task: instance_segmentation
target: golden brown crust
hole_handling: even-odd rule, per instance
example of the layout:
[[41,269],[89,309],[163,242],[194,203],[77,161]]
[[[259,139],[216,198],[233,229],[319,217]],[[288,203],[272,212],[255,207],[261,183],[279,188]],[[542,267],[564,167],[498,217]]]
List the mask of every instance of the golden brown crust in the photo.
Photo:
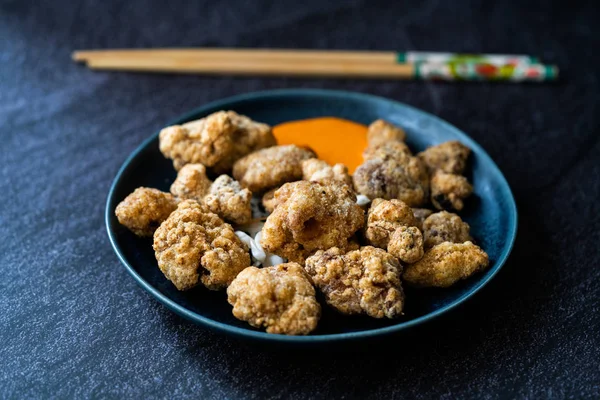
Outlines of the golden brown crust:
[[356,203],[356,197],[352,191],[347,185],[333,181],[326,183],[303,181],[284,184],[275,194],[277,205],[272,214],[268,217],[263,229],[261,244],[266,251],[276,254],[289,260],[302,263],[307,256],[318,250],[337,246],[345,248],[349,246],[348,240],[364,225],[364,212]]
[[433,175],[430,182],[431,196],[431,202],[438,210],[455,210],[459,211],[463,209],[464,205],[464,200],[472,194],[473,190],[472,186],[465,177],[459,175],[446,173],[442,171],[438,170]]
[[213,212],[226,221],[238,224],[244,224],[250,221],[252,217],[252,209],[251,205],[252,193],[247,189],[243,189],[238,182],[227,175],[221,175],[213,182],[206,176],[206,168],[201,164],[186,164],[178,173],[177,178],[171,186],[171,193],[181,200],[187,199],[194,200],[206,206],[210,212]]
[[445,242],[461,243],[473,240],[470,235],[470,226],[460,218],[457,214],[442,211],[433,214],[426,219],[423,224],[424,243],[426,249],[430,248],[438,244]]
[[135,234],[142,237],[151,237],[160,225],[177,207],[177,201],[171,194],[160,191],[156,189],[144,187],[139,187],[122,201],[118,205],[115,210],[115,214],[121,224],[125,226]]
[[347,253],[337,248],[332,248],[325,251],[320,251],[307,259],[305,268],[315,284],[323,293],[328,304],[343,314],[365,314],[375,318],[393,318],[401,315],[404,303],[404,295],[401,284],[400,277],[402,270],[398,260],[383,250],[368,246]]
[[427,217],[429,217],[433,212],[434,211],[424,208],[412,208],[413,213],[417,221],[417,225],[416,225],[422,232],[423,230],[423,223]]
[[263,192],[267,190],[281,185],[287,182],[292,182],[302,179],[302,161],[315,157],[315,153],[312,150],[294,145],[284,145],[282,146],[276,146],[261,150],[248,155],[242,158],[236,162],[233,168],[233,176],[240,182],[242,186],[247,188],[254,192]]
[[202,203],[202,200],[209,190],[212,182],[206,175],[206,167],[201,164],[185,164],[178,172],[177,177],[171,186],[170,191],[172,194],[180,199],[191,199]]
[[394,199],[390,200],[374,199],[368,212],[367,225],[365,236],[368,244],[387,250],[389,239],[396,229],[403,226],[416,226],[417,222],[410,207],[405,203],[399,200]]
[[395,142],[385,142],[375,145],[370,145],[364,150],[363,155],[364,161],[375,159],[388,160],[392,159],[404,163],[413,155],[407,145],[403,142],[393,141]]
[[358,167],[353,176],[354,185],[357,192],[370,198],[397,199],[401,200],[411,206],[417,207],[426,203],[429,197],[429,178],[426,168],[418,158],[414,157],[407,157],[405,161],[374,159],[367,161]]
[[449,287],[461,279],[465,279],[477,272],[487,268],[489,262],[488,255],[479,247],[469,241],[464,243],[455,243],[445,242],[437,245],[426,251],[422,259],[415,263],[407,266],[403,275],[403,280],[413,286],[422,287]]
[[435,170],[441,170],[447,173],[462,175],[466,167],[466,163],[471,151],[468,147],[457,141],[449,141],[438,145],[430,147],[417,155],[425,164],[432,174]]
[[272,213],[278,203],[275,197],[275,192],[280,188],[275,188],[268,191],[262,196],[262,200],[261,201],[263,206],[268,213]]
[[394,231],[390,238],[387,249],[389,253],[397,258],[401,261],[407,263],[414,263],[421,259],[424,253],[423,240],[423,236],[420,230],[416,227],[401,226]]
[[342,182],[352,187],[352,179],[348,172],[348,168],[344,165],[340,163],[330,166],[327,162],[314,158],[302,161],[302,171],[303,175],[302,179],[310,181],[327,182],[325,181],[334,180]]
[[256,122],[247,117],[231,111],[218,111],[204,118],[181,125],[176,125],[165,128],[159,134],[160,150],[166,157],[172,159],[174,167],[178,170],[188,163],[200,163],[212,169],[217,173],[224,173],[230,171],[235,161],[252,152],[267,147],[275,145],[276,141],[269,126],[265,124]]
[[403,141],[406,139],[406,135],[403,129],[392,124],[382,119],[378,119],[370,124],[367,131],[367,139],[369,146],[379,144],[384,142],[393,141]]
[[204,197],[203,202],[208,208],[212,212],[218,215],[222,218],[235,224],[244,224],[249,222],[252,218],[252,208],[251,204],[252,194],[248,189],[243,189],[239,183],[227,175],[221,175],[211,184],[209,193]]
[[228,301],[233,307],[233,315],[240,320],[246,321],[251,325],[258,328],[265,327],[268,333],[293,335],[306,335],[316,328],[321,312],[321,308],[315,297],[315,291],[309,277],[301,266],[296,263],[288,263],[260,269],[253,267],[246,268],[239,274],[227,289]]
[[155,232],[153,246],[160,271],[180,290],[188,290],[201,283],[211,290],[225,289],[239,272],[250,265],[250,258],[248,249],[245,244],[241,242],[230,225],[222,221],[216,214],[208,212],[205,207],[192,200],[187,200],[180,203],[177,208],[160,226]]

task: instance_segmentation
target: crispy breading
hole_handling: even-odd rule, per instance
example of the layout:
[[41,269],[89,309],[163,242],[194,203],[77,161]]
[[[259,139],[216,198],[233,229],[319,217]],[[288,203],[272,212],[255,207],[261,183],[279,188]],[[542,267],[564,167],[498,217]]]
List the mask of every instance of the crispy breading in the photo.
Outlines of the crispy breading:
[[276,199],[275,198],[275,192],[280,188],[275,188],[265,192],[265,193],[262,197],[261,201],[263,206],[268,213],[272,213],[275,208],[278,204]]
[[417,225],[417,221],[414,216],[411,208],[405,203],[399,200],[394,199],[390,200],[374,199],[368,212],[367,225],[365,236],[367,243],[375,247],[386,249],[391,236],[397,228],[404,226],[408,227]]
[[358,167],[353,176],[353,180],[356,191],[372,199],[378,198],[391,199],[398,199],[403,201],[412,207],[417,207],[427,203],[429,196],[429,177],[426,169],[422,162],[416,157],[407,157],[404,161],[393,159],[384,160],[380,159],[372,159],[367,161]]
[[325,251],[319,251],[306,260],[305,268],[315,284],[323,293],[328,304],[343,314],[365,314],[375,318],[392,318],[402,315],[404,303],[404,296],[400,279],[402,268],[397,259],[383,250],[368,246],[346,253],[338,248],[332,248]]
[[443,211],[431,214],[423,223],[424,244],[426,249],[430,248],[443,242],[463,243],[464,242],[473,240],[470,235],[470,226],[465,222],[456,214]]
[[466,163],[471,151],[469,148],[458,141],[449,141],[438,145],[430,147],[416,155],[425,163],[431,174],[436,170],[441,170],[447,173],[462,175],[466,167]]
[[315,290],[307,274],[301,265],[292,262],[264,268],[249,267],[240,272],[227,289],[228,301],[233,307],[233,315],[240,320],[246,321],[251,325],[258,328],[265,327],[268,333],[293,335],[306,335],[315,329],[320,318],[321,308],[315,297]]
[[403,141],[406,139],[406,135],[403,129],[392,124],[382,119],[378,119],[370,124],[367,131],[367,139],[369,146],[379,144],[384,142],[393,141]]
[[226,221],[236,224],[243,224],[249,222],[252,217],[252,208],[251,204],[252,194],[248,189],[243,189],[237,181],[227,175],[221,175],[213,182],[206,176],[206,168],[201,164],[186,164],[178,173],[177,178],[171,186],[171,193],[181,200],[186,199],[194,200],[206,206],[210,212],[213,212]]
[[179,204],[177,208],[160,226],[155,232],[153,246],[160,271],[180,290],[190,289],[201,283],[212,291],[226,288],[239,272],[250,265],[250,257],[248,248],[235,234],[233,228],[215,214],[207,211],[205,207],[192,200],[185,200]]
[[407,266],[403,275],[403,280],[412,286],[423,287],[449,287],[461,279],[465,279],[477,272],[487,268],[489,261],[488,256],[482,249],[468,241],[464,243],[456,243],[444,242],[437,245],[426,251],[422,259],[415,263]]
[[363,152],[363,157],[364,161],[375,159],[388,160],[392,159],[404,163],[408,161],[412,155],[411,151],[404,142],[394,141],[389,141],[374,145],[369,145]]
[[343,164],[339,163],[331,167],[327,162],[314,158],[302,161],[303,180],[325,182],[330,180],[334,180],[342,182],[352,187],[352,179],[348,172],[348,168]]
[[287,182],[292,182],[302,179],[302,161],[315,157],[315,153],[312,150],[294,145],[284,145],[282,146],[276,146],[257,151],[242,158],[236,162],[233,168],[233,176],[240,182],[242,186],[259,193],[281,185]]
[[414,226],[401,226],[394,231],[389,240],[387,248],[388,252],[403,262],[408,263],[412,263],[416,262],[422,258],[424,253],[423,240],[423,236],[420,230]]
[[268,217],[263,229],[261,244],[266,251],[276,254],[289,260],[303,263],[306,257],[316,251],[336,247],[346,248],[350,245],[349,240],[364,224],[364,212],[361,207],[356,204],[356,197],[351,189],[347,185],[333,181],[325,183],[304,181],[299,181],[283,185],[275,194],[277,205],[272,214]]
[[170,188],[171,193],[175,196],[181,199],[190,199],[202,202],[203,199],[209,191],[212,183],[206,174],[206,167],[201,164],[185,164],[178,172],[177,177]]
[[251,204],[252,194],[248,189],[243,189],[240,184],[228,175],[221,175],[214,181],[210,187],[209,193],[204,197],[203,202],[208,208],[212,212],[218,215],[222,218],[235,224],[244,224],[249,222],[252,218],[252,208]]
[[159,134],[160,151],[168,158],[173,160],[174,167],[178,170],[188,163],[200,163],[210,168],[217,173],[225,173],[230,171],[234,163],[240,158],[256,150],[276,145],[276,140],[272,133],[271,127],[266,124],[256,122],[247,117],[231,111],[218,111],[204,118],[183,124],[166,127]]
[[153,188],[139,187],[122,201],[118,205],[115,210],[115,214],[119,222],[137,235],[143,237],[151,237],[159,226],[177,207],[177,200],[172,195]]
[[433,175],[430,182],[431,198],[432,203],[438,210],[454,210],[459,211],[463,209],[464,205],[464,200],[472,194],[473,190],[473,186],[469,183],[465,177],[459,175],[446,173],[438,169]]

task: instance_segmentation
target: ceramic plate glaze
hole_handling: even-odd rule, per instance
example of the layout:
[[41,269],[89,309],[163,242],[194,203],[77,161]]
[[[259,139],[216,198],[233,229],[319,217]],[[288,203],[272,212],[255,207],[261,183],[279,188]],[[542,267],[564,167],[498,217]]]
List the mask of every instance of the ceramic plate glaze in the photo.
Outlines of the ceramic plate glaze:
[[471,232],[477,243],[489,254],[490,266],[484,271],[447,289],[406,290],[405,316],[394,320],[378,320],[366,317],[349,317],[339,315],[324,305],[322,318],[316,331],[308,336],[289,336],[268,334],[234,318],[224,292],[213,292],[201,287],[185,292],[179,292],[159,271],[152,247],[152,240],[139,238],[118,223],[114,211],[118,203],[139,186],[146,186],[168,191],[176,175],[170,160],[164,158],[158,148],[158,132],[144,142],[125,162],[116,177],[108,195],[105,217],[110,240],[119,258],[136,281],[159,301],[172,310],[196,323],[218,331],[244,337],[277,342],[314,343],[369,338],[397,332],[427,321],[448,311],[468,299],[492,279],[506,261],[514,242],[517,226],[517,211],[511,191],[503,175],[485,151],[464,133],[439,118],[404,104],[378,97],[356,93],[320,90],[281,90],[246,94],[211,103],[195,110],[171,123],[178,124],[204,117],[218,110],[233,110],[259,121],[274,125],[287,121],[324,116],[334,116],[365,124],[381,118],[403,127],[407,133],[407,144],[415,151],[450,140],[459,140],[473,150],[466,176],[474,186],[474,195],[468,200],[461,216],[471,225]]

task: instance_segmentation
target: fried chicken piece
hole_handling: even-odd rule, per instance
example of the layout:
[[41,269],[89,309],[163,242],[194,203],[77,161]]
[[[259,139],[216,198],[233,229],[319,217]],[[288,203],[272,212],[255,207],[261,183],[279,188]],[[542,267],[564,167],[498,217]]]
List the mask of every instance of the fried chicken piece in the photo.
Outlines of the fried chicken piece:
[[413,155],[407,145],[404,142],[394,141],[389,142],[385,142],[375,145],[370,145],[363,151],[363,159],[366,161],[374,159],[389,160],[396,160],[402,163],[406,163]]
[[404,163],[412,156],[412,152],[404,142],[406,135],[402,129],[380,119],[372,123],[368,128],[367,135],[368,146],[363,153],[363,157],[365,161],[376,159],[387,160],[392,159]]
[[416,262],[422,258],[424,253],[423,240],[423,236],[420,230],[414,226],[409,227],[405,226],[401,226],[395,230],[391,236],[387,247],[388,253],[394,256],[405,263],[412,263]]
[[252,217],[252,208],[251,204],[252,194],[248,189],[242,189],[239,183],[227,175],[221,175],[213,182],[206,176],[206,168],[201,164],[186,164],[178,173],[177,178],[171,186],[171,193],[180,199],[187,199],[194,200],[206,206],[210,212],[213,212],[223,219],[236,224],[243,224],[249,222]]
[[330,166],[327,162],[314,158],[302,161],[303,180],[324,182],[330,180],[334,180],[342,182],[352,187],[352,179],[348,172],[348,168],[344,165],[340,163]]
[[203,199],[209,191],[212,183],[206,174],[206,169],[204,165],[200,164],[185,164],[179,171],[175,180],[170,188],[171,193],[175,196],[181,199],[190,199],[202,202]]
[[486,268],[489,264],[488,255],[482,249],[468,241],[464,243],[455,243],[445,242],[437,245],[426,251],[422,259],[419,261],[406,267],[403,277],[404,281],[413,286],[420,287],[449,287],[461,279],[465,279],[477,272]]
[[472,194],[473,190],[472,186],[465,177],[459,175],[446,173],[442,171],[438,170],[433,175],[430,182],[431,198],[432,203],[438,210],[454,210],[459,211],[463,209],[464,205],[464,200]]
[[460,218],[457,214],[442,211],[430,215],[423,223],[424,244],[426,249],[427,249],[444,242],[461,243],[473,240],[470,235],[470,226]]
[[356,197],[352,190],[345,184],[334,181],[325,183],[304,181],[300,181],[286,184],[274,193],[277,205],[273,212],[267,219],[262,232],[261,245],[267,251],[296,262],[303,263],[306,257],[318,250],[322,250],[334,247],[346,248],[352,244],[348,241],[364,224],[364,211],[356,203]]
[[[275,193],[280,187],[269,190],[262,197],[261,201],[263,206],[268,213],[272,213],[275,208],[279,203],[275,197]],[[330,179],[324,179],[319,182],[326,184]],[[357,200],[357,204],[361,205],[359,201]],[[315,159],[311,159],[306,161],[316,160]],[[334,179],[339,182],[342,181]],[[350,178],[351,181],[351,177]]]
[[430,147],[416,155],[425,163],[431,174],[436,170],[441,170],[447,173],[461,175],[465,171],[466,163],[471,151],[468,147],[457,141],[449,141],[438,145]]
[[271,127],[265,124],[256,122],[247,117],[231,111],[218,111],[204,118],[179,125],[170,126],[163,129],[159,135],[160,150],[165,157],[173,160],[174,167],[178,170],[188,163],[200,163],[220,174],[230,171],[235,161],[250,153],[260,149],[276,145],[276,140],[271,131]]
[[248,189],[243,189],[239,183],[227,175],[221,175],[211,184],[209,193],[204,197],[203,202],[208,208],[212,212],[218,215],[222,218],[235,224],[244,224],[249,222],[252,218],[252,208],[251,204],[252,194]]
[[417,225],[416,225],[422,232],[423,230],[423,223],[426,218],[430,216],[433,212],[433,211],[428,209],[422,208],[412,208],[413,213],[417,221]]
[[160,271],[175,285],[178,290],[188,290],[201,283],[212,291],[226,288],[239,272],[250,265],[250,257],[248,248],[235,234],[233,228],[213,213],[207,211],[205,207],[192,200],[185,200],[179,204],[177,208],[160,226],[155,232],[153,246]]
[[346,253],[338,248],[332,248],[325,251],[319,251],[306,260],[305,268],[315,284],[323,293],[328,304],[343,314],[365,314],[375,318],[392,318],[402,315],[404,296],[400,279],[402,268],[397,259],[383,250],[368,246]]
[[280,188],[275,188],[266,192],[263,196],[261,201],[263,206],[268,213],[272,213],[275,208],[278,204],[275,198],[275,192]]
[[392,159],[387,160],[377,159],[368,160],[357,168],[353,176],[353,180],[356,191],[372,199],[378,198],[389,199],[398,199],[403,201],[412,207],[417,207],[426,203],[429,197],[429,179],[426,168],[418,158],[414,157],[408,157],[403,161]]
[[287,182],[292,182],[302,179],[302,161],[315,157],[315,153],[312,150],[294,145],[285,145],[272,147],[255,152],[244,157],[236,162],[233,168],[233,176],[245,187],[249,189],[253,192],[263,192],[267,190],[281,185]]
[[135,234],[141,237],[151,237],[159,226],[177,207],[177,201],[172,195],[153,188],[139,187],[122,201],[118,205],[115,210],[119,223],[125,226]]
[[405,203],[396,199],[388,200],[374,199],[368,213],[367,224],[365,235],[368,244],[379,248],[386,249],[391,236],[398,228],[404,226],[408,227],[417,225],[417,221],[414,216],[411,208]]
[[378,119],[370,124],[367,131],[367,139],[369,146],[380,144],[384,142],[395,141],[403,141],[406,139],[406,135],[403,129],[392,124],[382,119]]
[[309,277],[300,264],[292,262],[264,268],[248,267],[239,274],[227,289],[228,301],[233,307],[233,315],[237,318],[244,321],[257,328],[265,327],[267,333],[294,335],[306,335],[315,329],[320,318],[321,308],[315,297],[315,290],[312,285]]

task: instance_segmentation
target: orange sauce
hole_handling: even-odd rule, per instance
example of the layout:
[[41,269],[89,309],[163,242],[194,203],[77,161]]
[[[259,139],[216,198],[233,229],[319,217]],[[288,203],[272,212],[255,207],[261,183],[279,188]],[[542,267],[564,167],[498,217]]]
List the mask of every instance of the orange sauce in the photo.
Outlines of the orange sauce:
[[362,153],[367,145],[366,133],[368,128],[364,125],[347,120],[333,117],[322,117],[310,119],[287,122],[277,125],[272,129],[279,145],[288,144],[294,144],[308,146],[316,152],[319,158],[332,165],[339,163],[346,165],[351,173],[362,163]]

